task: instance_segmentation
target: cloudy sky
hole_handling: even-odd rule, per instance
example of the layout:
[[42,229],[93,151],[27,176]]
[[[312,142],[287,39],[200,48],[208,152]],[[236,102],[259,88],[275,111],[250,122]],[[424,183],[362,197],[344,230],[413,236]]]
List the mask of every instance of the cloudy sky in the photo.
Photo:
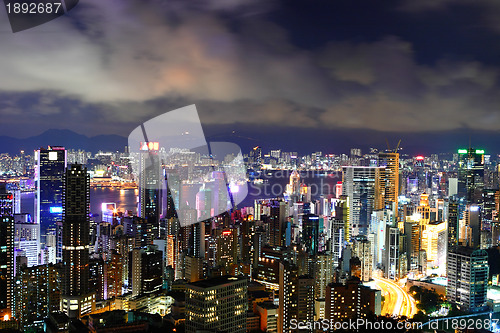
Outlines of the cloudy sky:
[[41,26],[15,34],[11,32],[3,5],[0,11],[0,131],[3,135],[25,137],[38,134],[50,128],[65,128],[87,135],[116,134],[125,136],[140,123],[170,110],[195,103],[205,126],[247,127],[264,126],[286,132],[286,128],[323,131],[343,129],[406,133],[484,130],[497,134],[500,127],[500,19],[500,2],[496,0],[394,0],[387,1],[328,0],[81,0],[79,5],[66,15]]

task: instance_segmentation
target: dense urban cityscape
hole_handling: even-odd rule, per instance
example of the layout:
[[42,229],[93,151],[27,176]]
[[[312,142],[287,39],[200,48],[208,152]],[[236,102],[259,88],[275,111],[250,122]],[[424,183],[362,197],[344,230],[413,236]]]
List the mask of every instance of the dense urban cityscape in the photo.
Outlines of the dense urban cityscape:
[[[0,154],[0,283],[1,328],[29,332],[149,332],[157,330],[183,332],[289,332],[358,331],[380,329],[399,331],[423,331],[428,330],[495,331],[500,309],[499,262],[499,158],[479,148],[459,148],[456,152],[411,157],[399,146],[368,151],[352,148],[349,155],[317,152],[304,156],[276,149],[266,152],[257,146],[244,155],[213,156],[184,149],[164,150],[158,142],[138,142],[139,152],[89,152],[50,145],[30,153],[22,151],[17,155]],[[238,160],[244,161],[245,179],[232,179],[230,167]],[[247,187],[248,196],[235,197]]]
[[336,0],[3,0],[0,16],[0,331],[16,333],[130,333],[134,332],[219,333],[422,332],[437,333],[500,332],[500,20],[499,0]]

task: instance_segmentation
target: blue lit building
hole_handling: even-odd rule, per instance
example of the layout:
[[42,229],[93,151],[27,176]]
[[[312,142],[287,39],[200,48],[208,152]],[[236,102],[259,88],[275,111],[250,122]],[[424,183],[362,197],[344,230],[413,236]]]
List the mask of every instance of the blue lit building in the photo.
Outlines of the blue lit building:
[[56,261],[62,261],[62,244],[61,233],[58,229],[57,222],[62,222],[62,199],[63,177],[67,163],[67,153],[64,147],[49,146],[47,149],[43,148],[36,151],[36,166],[35,177],[37,188],[35,200],[35,222],[40,224],[40,230],[42,241],[46,245],[47,235],[55,235],[56,243]]

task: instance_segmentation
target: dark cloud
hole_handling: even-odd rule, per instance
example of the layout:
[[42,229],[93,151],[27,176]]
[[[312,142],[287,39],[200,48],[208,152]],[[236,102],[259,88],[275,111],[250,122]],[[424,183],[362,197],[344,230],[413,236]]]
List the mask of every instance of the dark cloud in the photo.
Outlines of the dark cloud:
[[[290,37],[290,31],[270,20],[266,13],[279,10],[277,2],[244,0],[234,1],[111,1],[87,0],[72,11],[71,15],[22,33],[1,35],[0,89],[2,93],[0,105],[1,130],[12,135],[20,133],[15,128],[28,119],[32,122],[22,127],[26,130],[39,132],[52,127],[68,128],[89,134],[114,133],[123,135],[149,118],[182,106],[197,103],[203,122],[209,125],[247,124],[251,126],[262,124],[299,128],[363,128],[381,131],[434,131],[459,129],[466,124],[469,128],[490,130],[499,128],[500,122],[496,109],[499,104],[498,65],[486,65],[474,59],[454,59],[444,56],[430,63],[418,63],[414,42],[398,36],[397,31],[374,40],[332,40],[327,44],[308,49],[297,46]],[[453,3],[465,4],[465,0],[452,0],[433,5],[424,1],[419,8],[403,4],[405,11],[442,10]],[[483,6],[496,6],[488,0]]]

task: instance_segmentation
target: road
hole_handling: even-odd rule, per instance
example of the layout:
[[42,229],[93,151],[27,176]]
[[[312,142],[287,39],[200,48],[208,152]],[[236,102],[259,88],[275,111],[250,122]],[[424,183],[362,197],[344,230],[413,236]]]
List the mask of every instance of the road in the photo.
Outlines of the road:
[[414,299],[401,287],[397,283],[392,280],[387,279],[379,277],[374,277],[375,285],[382,291],[382,295],[385,299],[382,310],[382,315],[389,314],[389,315],[404,316],[411,318],[417,313],[416,303]]

